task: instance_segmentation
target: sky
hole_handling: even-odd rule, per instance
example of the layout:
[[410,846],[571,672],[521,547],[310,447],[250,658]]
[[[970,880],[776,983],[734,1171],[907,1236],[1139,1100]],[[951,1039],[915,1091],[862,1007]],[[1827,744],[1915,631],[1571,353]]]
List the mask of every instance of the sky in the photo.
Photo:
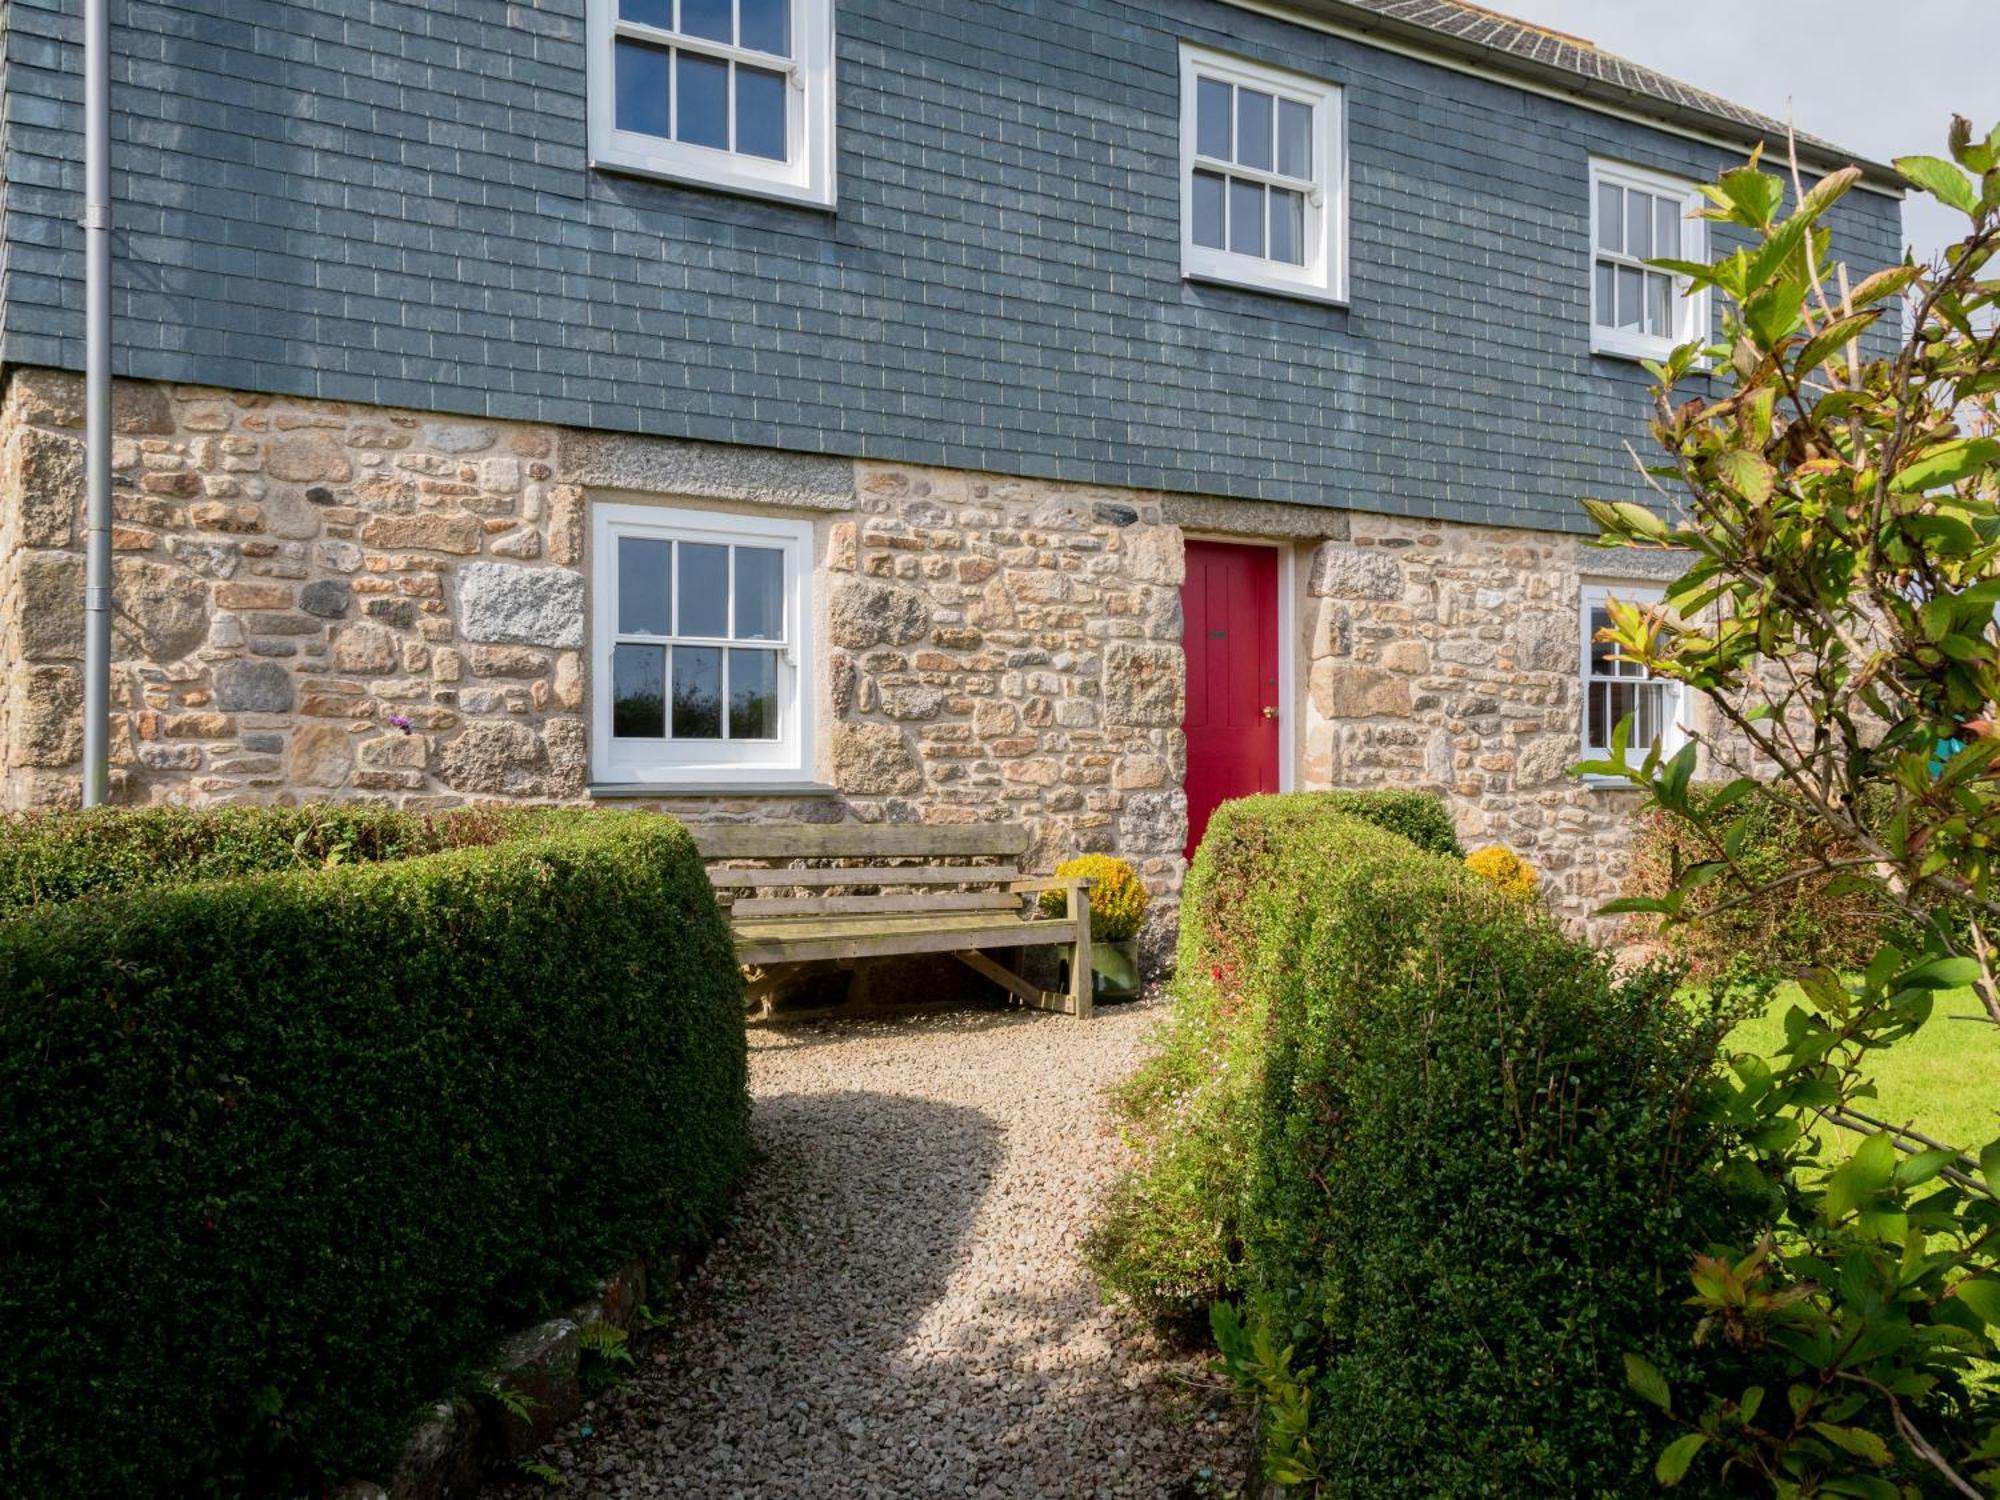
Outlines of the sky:
[[[1948,156],[1944,136],[1952,113],[1965,114],[1981,134],[2000,123],[2000,0],[1547,0],[1481,0],[1488,8],[1590,39],[1604,49],[1740,103],[1879,162],[1912,153]],[[1929,259],[1965,225],[1964,217],[1912,192],[1905,205],[1905,235],[1921,259]]]

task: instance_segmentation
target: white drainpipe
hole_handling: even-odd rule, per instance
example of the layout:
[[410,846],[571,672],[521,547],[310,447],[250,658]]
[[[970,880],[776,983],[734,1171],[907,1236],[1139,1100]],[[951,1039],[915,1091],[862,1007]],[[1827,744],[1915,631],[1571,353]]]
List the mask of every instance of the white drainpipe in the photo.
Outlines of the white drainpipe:
[[111,511],[112,374],[111,369],[111,222],[109,28],[109,0],[85,0],[85,203],[84,220],[86,299],[86,569],[82,800],[86,807],[102,804],[108,795],[111,625],[112,620]]

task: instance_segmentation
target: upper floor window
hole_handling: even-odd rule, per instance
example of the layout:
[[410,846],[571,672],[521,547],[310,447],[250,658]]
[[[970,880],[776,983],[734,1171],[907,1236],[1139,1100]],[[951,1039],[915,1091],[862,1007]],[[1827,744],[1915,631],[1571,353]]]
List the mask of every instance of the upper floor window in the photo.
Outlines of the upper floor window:
[[826,207],[834,203],[833,158],[832,0],[588,0],[591,158],[594,164]]
[[1705,221],[1687,217],[1701,202],[1697,189],[1688,182],[1616,163],[1593,159],[1590,170],[1593,265],[1591,349],[1595,352],[1662,359],[1678,344],[1708,337],[1709,317],[1706,295],[1687,296],[1687,281],[1645,264],[1659,258],[1694,260],[1706,258]]
[[812,669],[809,602],[811,522],[778,518],[681,511],[631,503],[595,507],[593,543],[593,776],[600,782],[712,783],[803,782],[809,772]]
[[1341,91],[1337,85],[1185,45],[1181,49],[1182,267],[1185,276],[1228,282],[1291,295],[1338,301],[1345,299]]
[[1620,721],[1630,716],[1633,724],[1627,742],[1628,754],[1636,764],[1657,743],[1663,755],[1673,754],[1684,742],[1681,684],[1654,676],[1643,664],[1619,658],[1615,647],[1597,637],[1612,625],[1608,601],[1614,598],[1627,604],[1655,605],[1664,597],[1662,589],[1636,584],[1585,584],[1581,596],[1583,720],[1580,745],[1585,759],[1609,758],[1612,737]]

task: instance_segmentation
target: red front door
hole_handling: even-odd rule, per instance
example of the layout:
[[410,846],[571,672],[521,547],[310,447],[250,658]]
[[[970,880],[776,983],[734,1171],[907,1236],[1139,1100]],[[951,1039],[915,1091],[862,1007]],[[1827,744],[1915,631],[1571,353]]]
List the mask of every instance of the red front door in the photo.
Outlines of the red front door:
[[1182,595],[1187,676],[1186,718],[1188,827],[1187,856],[1192,857],[1216,805],[1233,798],[1279,790],[1279,673],[1277,588],[1278,549],[1189,540],[1186,546],[1186,577]]

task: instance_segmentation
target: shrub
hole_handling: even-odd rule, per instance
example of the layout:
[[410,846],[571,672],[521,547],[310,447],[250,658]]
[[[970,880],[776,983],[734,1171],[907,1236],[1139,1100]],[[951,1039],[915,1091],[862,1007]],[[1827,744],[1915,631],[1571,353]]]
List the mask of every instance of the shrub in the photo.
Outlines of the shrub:
[[[1094,940],[1121,941],[1136,936],[1151,898],[1146,887],[1128,862],[1112,856],[1093,854],[1080,856],[1056,866],[1056,877],[1088,877],[1097,881],[1089,896]],[[1040,903],[1044,912],[1055,917],[1066,912],[1066,893],[1058,890],[1041,893]]]
[[[1242,1169],[1242,1123],[1254,1109],[1242,1090],[1254,1075],[1263,1040],[1254,1027],[1236,1026],[1212,989],[1243,961],[1241,941],[1218,930],[1197,936],[1196,927],[1227,921],[1228,889],[1215,889],[1212,862],[1198,850],[1183,894],[1174,1016],[1158,1053],[1121,1088],[1119,1099],[1131,1135],[1147,1161],[1147,1170],[1124,1177],[1113,1187],[1112,1204],[1089,1242],[1101,1285],[1160,1319],[1204,1327],[1208,1302],[1237,1290],[1233,1229],[1216,1205],[1232,1199]],[[1352,816],[1448,859],[1464,857],[1442,800],[1426,793],[1336,791],[1262,796],[1224,805],[1203,845],[1224,828],[1233,846],[1266,847],[1300,828],[1319,826],[1332,815]]]
[[1508,894],[1523,898],[1533,897],[1539,887],[1539,874],[1533,865],[1502,845],[1486,845],[1466,856],[1465,865],[1473,873]]
[[[520,819],[510,840],[415,858],[128,891],[39,910],[0,927],[0,1313],[12,1345],[0,1381],[0,1492],[17,1494],[310,1493],[349,1473],[384,1472],[421,1401],[451,1392],[502,1326],[563,1305],[634,1250],[685,1247],[712,1233],[748,1141],[740,978],[698,855],[678,823],[642,814]],[[191,864],[265,856],[297,814],[198,819],[213,838]],[[123,842],[96,817],[35,832],[59,868],[80,843],[139,848],[189,824],[143,815]],[[433,824],[382,814],[343,825],[377,832],[381,851],[422,847]]]
[[241,875],[413,857],[453,848],[489,844],[518,832],[575,821],[582,814],[568,809],[456,810],[427,816],[353,804],[316,803],[298,807],[99,809],[82,813],[30,813],[0,819],[0,917],[26,908],[63,902],[83,895]]
[[[1744,821],[1736,856],[1745,879],[1725,878],[1695,891],[1688,898],[1689,921],[1666,924],[1655,918],[1634,918],[1633,927],[1645,938],[1662,943],[1695,977],[1707,980],[1734,974],[1785,975],[1818,963],[1840,970],[1863,970],[1884,941],[1913,942],[1909,922],[1897,916],[1871,879],[1817,874],[1775,885],[1826,839],[1822,831],[1775,802],[1754,794],[1732,805],[1722,822]],[[1663,898],[1675,885],[1678,871],[1715,858],[1716,851],[1695,821],[1657,808],[1641,814],[1625,896]],[[1713,785],[1689,789],[1693,804],[1706,822],[1706,809],[1724,789]],[[1830,858],[1843,859],[1849,851],[1829,847]]]
[[1342,815],[1304,816],[1284,799],[1249,799],[1219,809],[1187,882],[1174,1018],[1163,1056],[1138,1092],[1141,1159],[1092,1243],[1108,1284],[1157,1312],[1195,1312],[1211,1296],[1241,1298],[1272,1356],[1253,1373],[1262,1386],[1299,1386],[1273,1431],[1330,1493],[1357,1494],[1634,1493],[1652,1462],[1656,1417],[1625,1387],[1622,1353],[1687,1366],[1690,1319],[1670,1293],[1689,1252],[1736,1233],[1744,1220],[1718,1183],[1723,1140],[1706,1119],[1721,1025],[1675,1002],[1673,975],[1649,970],[1623,982],[1540,912],[1439,859]]

